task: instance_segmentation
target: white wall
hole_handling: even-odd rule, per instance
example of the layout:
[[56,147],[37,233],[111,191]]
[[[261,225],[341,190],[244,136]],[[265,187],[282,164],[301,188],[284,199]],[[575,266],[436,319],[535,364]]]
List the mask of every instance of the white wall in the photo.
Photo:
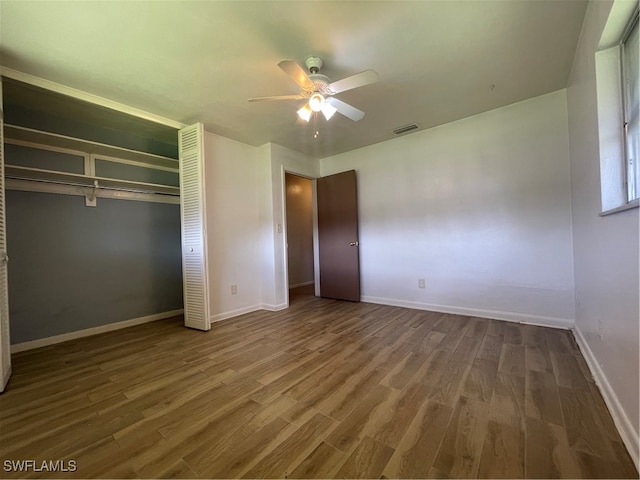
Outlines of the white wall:
[[[563,90],[442,126],[322,160],[321,173],[326,175],[352,169],[357,170],[360,232],[362,300],[527,322],[568,327],[573,325],[574,303],[566,97]],[[418,278],[426,279],[426,289],[418,289]]]
[[576,303],[576,334],[580,345],[595,374],[619,430],[634,460],[638,462],[639,386],[639,235],[638,208],[603,217],[598,215],[601,210],[600,185],[600,160],[599,155],[595,60],[595,52],[610,11],[612,1],[598,1],[589,4],[568,88],[569,133],[571,153],[571,193],[572,197]]
[[276,234],[275,217],[273,203],[273,186],[271,168],[271,154],[272,144],[265,144],[257,149],[259,175],[262,180],[259,189],[259,225],[256,234],[259,239],[260,247],[260,301],[263,308],[273,310],[281,307],[276,307],[276,262],[275,249]]
[[[260,158],[259,151],[254,147],[213,134],[205,132],[205,178],[207,193],[207,203],[206,207],[208,247],[209,284],[212,322],[260,308],[261,240],[258,234],[260,225],[259,197],[263,180],[263,171],[259,168]],[[237,294],[231,295],[231,285],[237,285]]]
[[[271,234],[265,235],[266,247],[263,251],[268,258],[263,261],[266,270],[263,274],[263,290],[262,301],[266,308],[275,309],[287,308],[288,302],[288,287],[286,263],[285,206],[285,172],[293,173],[310,178],[315,178],[319,176],[319,162],[303,154],[276,144],[269,144],[269,152],[263,152],[263,161],[268,162],[270,167],[269,172],[270,178],[263,197],[267,209],[261,217],[263,235],[271,229]],[[270,258],[273,258],[273,264],[270,264]]]
[[[274,310],[287,307],[288,298],[286,262],[284,195],[285,191],[285,171],[309,177],[317,177],[319,168],[318,162],[298,152],[273,144],[266,144],[258,148],[210,133],[205,131],[205,180],[207,192],[207,224],[210,297],[212,322],[261,308]],[[231,295],[231,285],[237,285],[237,295]]]

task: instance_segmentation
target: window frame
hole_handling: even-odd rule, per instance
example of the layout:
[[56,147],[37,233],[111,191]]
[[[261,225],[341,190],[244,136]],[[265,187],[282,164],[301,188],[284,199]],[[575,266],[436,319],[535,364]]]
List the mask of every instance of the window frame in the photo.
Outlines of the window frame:
[[[597,129],[600,170],[600,211],[598,215],[602,217],[640,207],[640,198],[629,200],[628,174],[627,137],[625,129],[625,101],[623,97],[623,43],[633,31],[639,8],[637,3],[626,0],[614,0],[595,52],[596,95],[597,115]],[[640,190],[640,181],[637,181],[636,191]]]
[[[622,109],[623,146],[624,154],[623,158],[624,162],[624,189],[626,194],[627,204],[637,204],[640,197],[640,184],[629,174],[630,164],[629,142],[628,139],[629,135],[628,128],[629,120],[628,104],[627,100],[628,92],[626,86],[625,49],[629,38],[634,30],[639,28],[639,16],[640,10],[636,7],[625,28],[621,37],[619,45],[620,49],[620,70]],[[640,160],[636,157],[634,166],[636,170],[640,167],[638,163]],[[632,191],[636,193],[632,197]]]

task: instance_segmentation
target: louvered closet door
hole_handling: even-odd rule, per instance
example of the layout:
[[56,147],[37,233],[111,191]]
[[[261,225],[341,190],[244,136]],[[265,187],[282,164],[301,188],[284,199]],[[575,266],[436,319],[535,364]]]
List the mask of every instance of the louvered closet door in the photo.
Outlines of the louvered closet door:
[[185,321],[185,326],[202,330],[210,330],[208,283],[208,273],[206,255],[205,203],[204,180],[204,133],[202,124],[195,124],[179,131],[179,149],[181,200],[183,278]]
[[7,264],[8,260],[6,240],[5,204],[4,185],[4,152],[3,121],[4,119],[2,107],[2,85],[0,80],[0,364],[2,376],[0,387],[0,392],[4,391],[11,373],[10,341],[9,322],[8,293],[8,276],[7,272],[8,268]]

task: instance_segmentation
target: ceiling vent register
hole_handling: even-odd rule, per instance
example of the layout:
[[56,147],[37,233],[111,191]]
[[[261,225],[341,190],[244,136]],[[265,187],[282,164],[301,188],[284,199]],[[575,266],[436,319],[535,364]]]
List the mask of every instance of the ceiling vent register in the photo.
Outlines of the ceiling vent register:
[[418,124],[417,123],[413,123],[398,128],[393,130],[394,135],[401,135],[420,128]]

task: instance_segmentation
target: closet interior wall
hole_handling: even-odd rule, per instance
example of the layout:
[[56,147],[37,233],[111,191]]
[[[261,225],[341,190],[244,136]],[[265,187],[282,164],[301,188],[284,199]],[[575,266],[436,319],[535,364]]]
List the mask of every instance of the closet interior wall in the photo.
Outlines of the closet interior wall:
[[[31,180],[11,180],[14,187],[6,190],[7,243],[10,254],[9,271],[9,303],[11,342],[13,346],[125,321],[131,321],[178,312],[183,308],[179,198],[176,160],[176,172],[97,158],[92,158],[93,175],[115,179],[111,183],[150,183],[176,193],[165,196],[152,193],[136,193],[108,190],[110,198],[94,198],[95,206],[90,206],[82,191],[91,190],[83,186],[80,194],[49,192],[72,187],[48,182],[43,190],[42,183]],[[107,145],[177,159],[177,132],[169,128],[143,124],[140,120],[72,99],[4,80],[5,123],[22,128],[37,130]],[[5,137],[5,164],[18,166],[13,170],[22,172],[34,168],[83,175],[87,155],[19,143]]]

